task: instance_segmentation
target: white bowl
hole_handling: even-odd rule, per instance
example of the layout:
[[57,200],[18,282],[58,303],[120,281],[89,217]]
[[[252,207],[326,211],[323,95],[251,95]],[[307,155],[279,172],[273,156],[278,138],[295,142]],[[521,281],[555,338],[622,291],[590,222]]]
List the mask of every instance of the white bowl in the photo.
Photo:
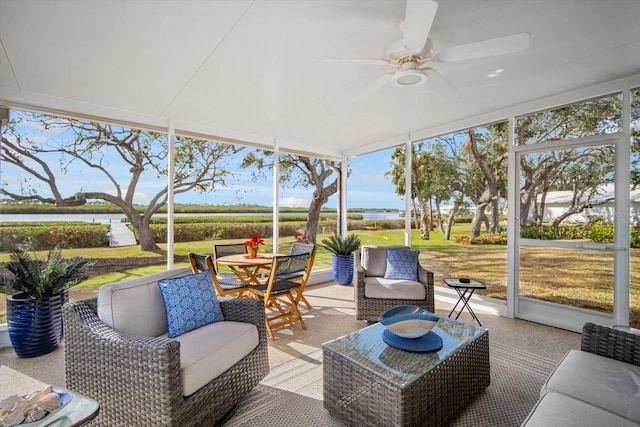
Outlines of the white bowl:
[[394,307],[386,311],[381,314],[379,320],[382,325],[392,333],[401,337],[411,339],[418,338],[427,334],[437,324],[439,317],[422,308],[411,305],[404,305]]

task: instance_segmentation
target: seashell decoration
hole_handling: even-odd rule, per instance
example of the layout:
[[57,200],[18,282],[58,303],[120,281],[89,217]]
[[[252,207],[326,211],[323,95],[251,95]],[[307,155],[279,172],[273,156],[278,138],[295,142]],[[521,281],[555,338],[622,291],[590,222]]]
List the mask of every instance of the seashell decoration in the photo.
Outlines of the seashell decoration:
[[15,426],[24,423],[34,422],[42,419],[60,406],[60,396],[53,391],[53,387],[49,385],[45,389],[31,392],[23,397],[16,395],[9,396],[0,402],[0,426]]

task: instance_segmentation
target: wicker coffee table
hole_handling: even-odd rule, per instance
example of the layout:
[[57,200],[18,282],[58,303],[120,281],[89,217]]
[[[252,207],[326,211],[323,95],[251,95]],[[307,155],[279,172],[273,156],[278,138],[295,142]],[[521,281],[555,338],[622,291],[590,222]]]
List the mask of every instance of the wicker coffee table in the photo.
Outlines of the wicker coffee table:
[[438,334],[443,340],[443,347],[438,351],[422,353],[407,352],[387,345],[382,339],[384,327],[378,323],[353,333],[323,344],[324,407],[335,417],[349,426],[444,426],[484,389],[490,384],[489,337],[486,329],[442,317],[432,331]]

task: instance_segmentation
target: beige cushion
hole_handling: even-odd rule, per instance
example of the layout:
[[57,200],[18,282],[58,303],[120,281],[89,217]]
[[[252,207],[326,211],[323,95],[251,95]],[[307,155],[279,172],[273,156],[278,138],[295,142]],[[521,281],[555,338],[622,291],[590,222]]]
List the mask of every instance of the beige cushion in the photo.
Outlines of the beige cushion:
[[640,422],[640,367],[587,352],[576,350],[570,350],[541,388],[541,395],[554,391],[560,392],[608,410],[627,418]]
[[157,284],[159,279],[172,278],[192,274],[190,268],[180,268],[101,286],[98,292],[98,301],[97,312],[100,319],[105,323],[120,332],[130,335],[156,337],[167,332],[167,321],[164,303]]
[[563,394],[555,392],[549,392],[540,399],[521,427],[584,427],[591,426],[624,427],[639,426],[635,422],[603,409]]
[[365,286],[364,289],[365,297],[369,298],[392,299],[423,300],[427,297],[425,287],[422,283],[408,280],[390,279],[386,279],[382,277],[365,277],[364,282]]
[[[365,271],[365,277],[384,277],[386,271],[387,257],[387,246],[379,246],[363,245],[361,248],[361,262],[362,266]],[[388,246],[390,247],[409,250],[411,248],[404,246]]]
[[[189,396],[216,378],[242,359],[258,345],[259,339],[257,327],[253,324],[233,321],[223,321],[203,326],[172,339],[180,342],[180,359],[184,396]],[[160,337],[168,338],[167,333]]]

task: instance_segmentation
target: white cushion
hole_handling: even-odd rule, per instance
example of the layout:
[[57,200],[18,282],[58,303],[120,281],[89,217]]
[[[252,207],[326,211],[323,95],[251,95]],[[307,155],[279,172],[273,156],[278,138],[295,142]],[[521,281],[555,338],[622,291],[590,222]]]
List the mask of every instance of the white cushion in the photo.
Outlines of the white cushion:
[[180,268],[101,286],[98,293],[97,315],[105,323],[116,330],[129,335],[156,337],[167,332],[167,321],[164,303],[157,284],[158,280],[183,276],[193,274],[189,268]]
[[570,350],[541,388],[541,396],[551,391],[557,391],[611,411],[627,418],[640,422],[640,367],[605,357],[577,350]]
[[603,409],[563,394],[555,392],[549,392],[540,399],[521,427],[584,427],[591,426],[624,427],[639,426],[635,422]]
[[[258,345],[259,339],[257,326],[249,323],[230,321],[222,321],[203,326],[172,339],[180,342],[180,359],[184,396],[189,396],[216,378],[242,359]],[[163,334],[161,338],[168,338],[168,334]]]
[[391,279],[386,279],[382,277],[364,277],[364,285],[365,283],[364,291],[365,297],[369,298],[392,299],[423,300],[427,297],[425,287],[422,283],[409,280]]
[[[387,250],[388,246],[380,246],[364,245],[361,248],[361,264],[365,272],[365,277],[382,277],[385,275],[387,262]],[[398,249],[409,249],[409,247],[403,246],[389,246],[390,247]]]

